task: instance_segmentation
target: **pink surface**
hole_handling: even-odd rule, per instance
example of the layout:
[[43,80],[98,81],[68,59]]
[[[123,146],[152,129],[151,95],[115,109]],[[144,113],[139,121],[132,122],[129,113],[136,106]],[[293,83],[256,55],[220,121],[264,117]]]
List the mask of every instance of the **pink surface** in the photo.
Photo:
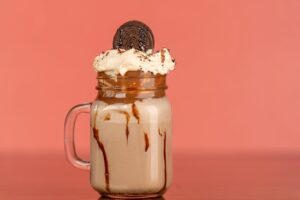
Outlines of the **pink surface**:
[[[195,149],[202,152],[287,152],[300,153],[300,25],[300,1],[277,1],[273,0],[253,1],[148,1],[144,3],[137,1],[76,1],[3,0],[0,4],[0,89],[1,93],[0,104],[0,151],[42,152],[47,151],[63,151],[63,122],[68,109],[75,104],[93,100],[96,94],[95,85],[95,73],[92,68],[93,59],[99,52],[111,48],[112,38],[117,27],[127,20],[136,19],[146,22],[153,30],[156,37],[156,48],[169,47],[177,62],[177,70],[169,75],[169,86],[168,95],[173,105],[174,119],[174,151]],[[88,125],[79,125],[82,150],[88,147]],[[81,124],[88,124],[87,117]]]
[[[174,179],[172,185],[168,190],[163,198],[155,198],[150,200],[262,200],[299,200],[300,173],[300,163],[299,156],[287,156],[283,157],[279,156],[230,156],[203,156],[184,154],[176,154],[174,157]],[[7,156],[0,154],[1,159],[0,182],[0,200],[116,200],[102,197],[100,199],[98,193],[90,186],[89,179],[89,172],[80,170],[75,168],[68,163],[62,155],[52,154],[25,156],[19,153]]]

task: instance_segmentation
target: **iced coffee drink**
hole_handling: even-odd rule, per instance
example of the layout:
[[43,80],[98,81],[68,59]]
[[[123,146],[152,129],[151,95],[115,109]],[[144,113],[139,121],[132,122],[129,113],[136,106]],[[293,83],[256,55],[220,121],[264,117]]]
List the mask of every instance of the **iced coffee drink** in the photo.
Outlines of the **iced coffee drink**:
[[91,133],[90,158],[91,184],[101,195],[110,197],[145,198],[160,196],[165,192],[172,182],[172,118],[171,107],[165,93],[167,88],[166,79],[167,74],[175,68],[175,62],[168,49],[164,48],[154,52],[154,37],[149,27],[139,21],[131,21],[122,25],[117,31],[113,40],[113,48],[102,53],[96,57],[93,64],[97,74],[97,86],[98,94],[96,99],[90,106],[90,119]]

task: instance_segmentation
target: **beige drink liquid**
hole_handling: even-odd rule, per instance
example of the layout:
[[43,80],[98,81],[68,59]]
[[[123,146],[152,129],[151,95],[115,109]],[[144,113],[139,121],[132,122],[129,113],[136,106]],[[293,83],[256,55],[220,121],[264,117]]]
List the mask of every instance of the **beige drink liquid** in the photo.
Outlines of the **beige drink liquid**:
[[136,194],[159,193],[168,188],[172,180],[172,170],[171,147],[172,136],[171,117],[171,109],[167,97],[160,98],[146,99],[142,101],[137,101],[132,104],[119,104],[107,105],[105,102],[97,101],[92,105],[91,120],[92,125],[91,134],[91,184],[97,190],[102,193],[131,193]]

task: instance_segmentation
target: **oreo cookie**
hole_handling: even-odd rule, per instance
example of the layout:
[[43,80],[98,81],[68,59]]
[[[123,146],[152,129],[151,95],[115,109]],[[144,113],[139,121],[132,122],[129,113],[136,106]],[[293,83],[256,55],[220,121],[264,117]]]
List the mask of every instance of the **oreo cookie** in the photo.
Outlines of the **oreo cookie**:
[[146,52],[149,49],[153,49],[154,47],[154,37],[152,32],[150,28],[142,22],[133,20],[135,21],[129,21],[120,26],[114,36],[113,41],[113,48],[116,49],[123,49],[127,50],[133,48],[137,49],[138,50]]

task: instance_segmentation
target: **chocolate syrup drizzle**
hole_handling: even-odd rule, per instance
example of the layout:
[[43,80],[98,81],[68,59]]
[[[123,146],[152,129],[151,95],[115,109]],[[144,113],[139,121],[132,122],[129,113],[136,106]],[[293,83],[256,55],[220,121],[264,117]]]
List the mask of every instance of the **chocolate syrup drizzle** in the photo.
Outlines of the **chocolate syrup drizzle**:
[[167,176],[167,171],[166,156],[166,130],[164,133],[164,153],[163,151],[164,155],[164,167],[165,165],[164,172],[164,180],[165,178],[164,184],[162,190],[163,192],[166,188]]
[[93,133],[93,137],[94,137],[103,155],[105,171],[105,177],[106,191],[109,192],[110,192],[109,183],[109,174],[108,161],[106,152],[103,144],[100,140],[99,135],[99,131],[96,127],[96,122],[97,112],[97,108],[96,111],[94,119]]
[[160,129],[158,129],[158,132],[160,136],[164,135],[164,142],[163,140],[164,144],[163,154],[164,160],[164,184],[162,188],[159,192],[159,193],[163,193],[166,189],[167,177],[167,170],[166,155],[166,139],[167,135],[165,130],[163,134],[160,131]]
[[107,192],[110,192],[109,185],[109,175],[108,162],[106,153],[103,143],[100,141],[99,136],[99,130],[95,128],[93,128],[93,133],[94,137],[96,140],[98,145],[102,152],[104,161],[105,169],[105,178],[106,188]]
[[159,128],[158,129],[158,133],[161,137],[162,135],[162,134]]
[[132,105],[132,112],[134,116],[137,120],[137,123],[140,124],[140,115],[136,105],[135,104],[134,102]]
[[108,121],[112,118],[111,117],[110,113],[107,113],[104,118],[104,121]]
[[128,144],[129,130],[129,124],[130,116],[128,112],[124,111],[117,111],[120,113],[125,115],[126,119],[126,127],[125,131],[127,142]]
[[144,132],[145,146],[145,151],[146,153],[149,147],[149,141],[148,134]]

